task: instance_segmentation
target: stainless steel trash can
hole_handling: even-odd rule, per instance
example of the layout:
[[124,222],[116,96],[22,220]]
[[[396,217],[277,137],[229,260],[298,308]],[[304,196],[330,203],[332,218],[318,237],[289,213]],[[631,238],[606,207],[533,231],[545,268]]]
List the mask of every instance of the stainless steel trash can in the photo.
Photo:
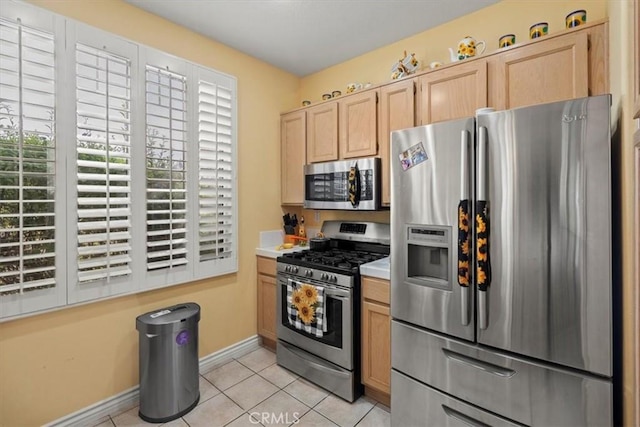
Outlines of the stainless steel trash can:
[[164,423],[180,417],[195,407],[199,400],[198,324],[200,317],[200,306],[195,303],[183,303],[141,315],[136,318],[136,328],[139,332],[139,370],[140,394],[139,417],[148,422]]

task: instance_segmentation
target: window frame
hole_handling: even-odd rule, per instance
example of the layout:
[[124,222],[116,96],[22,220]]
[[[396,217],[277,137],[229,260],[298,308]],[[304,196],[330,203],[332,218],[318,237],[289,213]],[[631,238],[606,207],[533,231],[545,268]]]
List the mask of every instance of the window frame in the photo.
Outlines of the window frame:
[[[55,106],[56,200],[55,204],[56,222],[56,287],[14,295],[0,296],[0,322],[76,305],[178,285],[194,281],[238,272],[238,184],[237,173],[238,135],[237,78],[82,23],[69,19],[32,5],[10,1],[3,4],[0,17],[14,21],[20,17],[24,25],[53,34],[55,39],[55,78],[56,102]],[[130,139],[131,143],[130,175],[131,219],[131,274],[115,280],[102,279],[91,282],[79,283],[77,259],[78,247],[77,139],[76,48],[77,43],[128,58],[131,65]],[[147,64],[179,73],[186,77],[187,85],[186,119],[187,201],[187,264],[179,268],[147,270],[146,239],[146,94],[145,71]],[[198,78],[212,83],[225,85],[231,92],[231,117],[232,209],[231,254],[229,258],[200,261],[199,238],[198,156],[200,142],[198,138]]]

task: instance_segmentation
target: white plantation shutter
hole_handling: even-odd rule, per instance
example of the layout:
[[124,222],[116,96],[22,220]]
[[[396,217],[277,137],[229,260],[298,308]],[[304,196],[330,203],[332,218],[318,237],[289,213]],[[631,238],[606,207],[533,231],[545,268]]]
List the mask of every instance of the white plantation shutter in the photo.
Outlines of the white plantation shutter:
[[233,143],[233,93],[230,88],[200,80],[198,84],[198,111],[199,189],[199,261],[229,258],[233,256],[234,222],[234,198]]
[[237,79],[108,33],[23,2],[0,0],[0,322],[51,308],[180,284],[237,271]]
[[145,68],[146,94],[146,202],[147,212],[146,223],[147,269],[151,270],[173,268],[187,263],[187,84],[185,76],[149,65]]
[[78,43],[76,49],[77,153],[77,274],[79,283],[101,280],[110,281],[114,278],[131,275],[131,146],[130,142],[131,92],[131,63],[129,59],[111,53]]
[[56,229],[55,206],[56,199],[55,96],[55,46],[53,34],[24,26],[21,22],[0,19],[0,297],[10,294],[21,294],[30,290],[56,287]]

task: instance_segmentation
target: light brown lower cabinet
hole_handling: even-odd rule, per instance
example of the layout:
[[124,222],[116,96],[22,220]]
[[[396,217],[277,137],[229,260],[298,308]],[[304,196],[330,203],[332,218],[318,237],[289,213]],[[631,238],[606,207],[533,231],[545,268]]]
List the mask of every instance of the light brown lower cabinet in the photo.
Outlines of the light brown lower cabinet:
[[277,292],[276,269],[276,260],[269,258],[257,256],[257,303],[258,307],[257,314],[257,325],[258,333],[262,338],[263,344],[274,349],[277,337],[276,332],[276,312]]
[[365,394],[379,401],[388,406],[390,402],[390,385],[391,363],[390,334],[391,325],[390,304],[390,286],[388,280],[369,277],[362,277],[362,312],[361,317],[362,341],[361,345],[362,353],[362,382],[365,387]]

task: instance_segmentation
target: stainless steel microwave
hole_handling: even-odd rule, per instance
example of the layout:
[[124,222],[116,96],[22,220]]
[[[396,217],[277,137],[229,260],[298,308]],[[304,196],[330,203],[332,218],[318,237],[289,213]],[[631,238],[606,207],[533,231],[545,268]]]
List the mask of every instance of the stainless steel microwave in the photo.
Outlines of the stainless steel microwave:
[[305,196],[304,207],[312,209],[361,210],[376,210],[380,209],[381,191],[381,158],[371,157],[340,161],[328,162],[305,165],[304,169],[305,181]]

